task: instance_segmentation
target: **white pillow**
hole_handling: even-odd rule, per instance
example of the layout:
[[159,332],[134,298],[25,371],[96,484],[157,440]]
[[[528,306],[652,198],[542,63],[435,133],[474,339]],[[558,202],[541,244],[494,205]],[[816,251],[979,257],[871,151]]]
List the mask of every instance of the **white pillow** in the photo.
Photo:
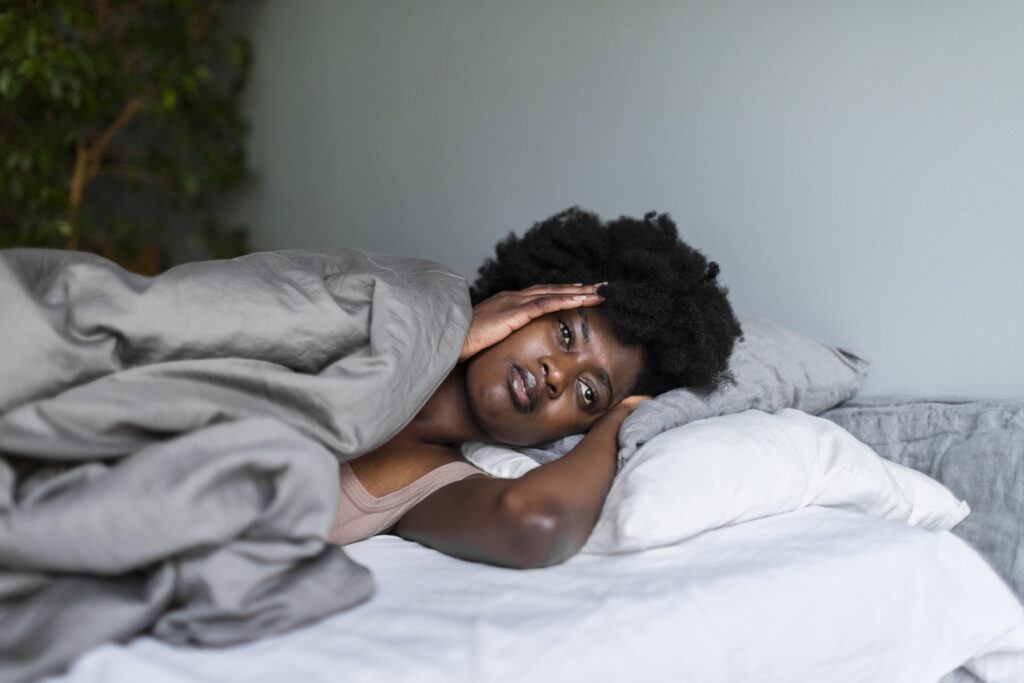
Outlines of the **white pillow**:
[[[956,499],[944,486],[919,472],[885,460],[836,424],[790,408],[773,415],[757,410],[699,420],[664,432],[643,445],[617,475],[598,521],[582,551],[598,553],[624,552],[670,544],[715,528],[774,515],[812,505],[833,507],[901,521],[928,529],[950,529],[970,513],[967,503]],[[531,458],[509,448],[470,443],[463,452],[472,463],[496,477],[518,477],[537,465]]]

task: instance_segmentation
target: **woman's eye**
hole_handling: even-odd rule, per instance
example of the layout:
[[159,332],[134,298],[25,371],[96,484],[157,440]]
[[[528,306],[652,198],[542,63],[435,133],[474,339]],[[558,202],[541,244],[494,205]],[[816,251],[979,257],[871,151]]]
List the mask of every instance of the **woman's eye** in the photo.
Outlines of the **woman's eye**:
[[562,338],[568,348],[572,348],[571,347],[573,336],[572,330],[566,325],[559,320],[559,327]]
[[581,395],[585,405],[590,408],[594,403],[596,399],[596,395],[592,388],[585,384],[582,384]]

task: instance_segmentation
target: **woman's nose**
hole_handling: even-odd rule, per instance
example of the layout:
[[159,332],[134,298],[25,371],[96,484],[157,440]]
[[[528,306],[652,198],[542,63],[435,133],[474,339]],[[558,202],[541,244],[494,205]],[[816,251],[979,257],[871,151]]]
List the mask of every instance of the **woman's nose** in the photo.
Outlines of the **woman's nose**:
[[551,398],[555,398],[562,392],[564,384],[564,374],[559,362],[553,356],[547,356],[539,360],[544,373],[543,380],[547,388],[547,391]]

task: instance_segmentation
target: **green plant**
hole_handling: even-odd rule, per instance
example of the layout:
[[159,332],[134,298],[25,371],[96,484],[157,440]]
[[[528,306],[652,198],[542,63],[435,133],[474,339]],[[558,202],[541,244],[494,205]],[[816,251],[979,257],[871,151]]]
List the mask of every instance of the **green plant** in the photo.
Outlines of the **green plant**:
[[248,125],[240,113],[240,98],[250,70],[251,50],[246,38],[228,35],[222,25],[222,3],[193,0],[3,0],[0,12],[0,246],[40,246],[90,250],[129,260],[143,245],[156,244],[164,250],[183,242],[211,256],[232,256],[246,250],[246,229],[222,225],[214,211],[227,192],[240,189],[249,176],[244,143]]

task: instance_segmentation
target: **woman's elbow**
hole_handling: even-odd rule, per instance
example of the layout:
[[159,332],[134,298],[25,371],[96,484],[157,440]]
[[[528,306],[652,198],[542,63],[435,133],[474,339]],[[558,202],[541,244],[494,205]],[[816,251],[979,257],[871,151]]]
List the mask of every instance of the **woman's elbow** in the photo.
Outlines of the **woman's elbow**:
[[522,495],[514,491],[508,491],[499,500],[499,513],[505,533],[503,543],[508,566],[519,568],[534,568],[548,566],[563,562],[577,552],[582,545],[579,532],[574,526],[571,512],[563,502],[553,499],[539,499]]

